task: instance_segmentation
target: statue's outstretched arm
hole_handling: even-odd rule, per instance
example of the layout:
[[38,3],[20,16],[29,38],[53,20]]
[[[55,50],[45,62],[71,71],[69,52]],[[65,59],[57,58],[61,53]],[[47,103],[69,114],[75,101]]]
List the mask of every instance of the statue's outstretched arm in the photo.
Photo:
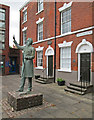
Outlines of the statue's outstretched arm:
[[20,46],[15,39],[15,36],[13,36],[13,41],[18,49],[22,49],[23,51],[24,47],[25,46]]

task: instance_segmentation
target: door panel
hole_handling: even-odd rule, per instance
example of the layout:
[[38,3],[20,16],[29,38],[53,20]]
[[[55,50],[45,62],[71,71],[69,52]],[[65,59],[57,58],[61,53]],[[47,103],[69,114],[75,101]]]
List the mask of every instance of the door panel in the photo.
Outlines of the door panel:
[[48,76],[53,76],[53,56],[48,56]]
[[80,54],[80,72],[81,80],[85,82],[90,82],[90,65],[91,67],[90,63],[91,59],[90,61],[90,54],[88,53],[84,53],[86,54]]
[[12,73],[16,73],[16,58],[10,58],[10,63],[9,68],[10,68],[9,72]]

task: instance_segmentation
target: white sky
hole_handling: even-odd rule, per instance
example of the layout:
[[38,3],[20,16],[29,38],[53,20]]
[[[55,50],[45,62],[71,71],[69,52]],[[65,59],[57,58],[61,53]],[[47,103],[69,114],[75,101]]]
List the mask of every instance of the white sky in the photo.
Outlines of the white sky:
[[15,37],[19,44],[19,29],[20,17],[19,10],[25,3],[26,2],[29,0],[14,0],[16,1],[12,0],[0,0],[0,4],[2,4],[10,6],[10,26],[9,39],[9,45],[12,46],[13,46],[13,35],[15,35]]

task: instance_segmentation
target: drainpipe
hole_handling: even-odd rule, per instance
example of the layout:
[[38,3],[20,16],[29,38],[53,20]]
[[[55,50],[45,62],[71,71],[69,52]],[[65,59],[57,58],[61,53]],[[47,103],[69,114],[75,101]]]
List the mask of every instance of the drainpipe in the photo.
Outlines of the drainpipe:
[[54,82],[55,84],[56,74],[56,0],[55,1],[55,35],[54,48]]

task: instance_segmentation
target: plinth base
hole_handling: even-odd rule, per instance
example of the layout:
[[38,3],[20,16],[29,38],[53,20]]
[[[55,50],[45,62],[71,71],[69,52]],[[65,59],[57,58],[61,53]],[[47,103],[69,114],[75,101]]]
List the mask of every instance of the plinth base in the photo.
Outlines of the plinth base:
[[11,107],[13,107],[14,110],[18,111],[24,109],[30,108],[31,107],[38,106],[43,104],[43,94],[40,93],[36,94],[33,92],[32,92],[28,94],[20,94],[17,92],[8,92],[8,96],[7,97],[8,103],[9,103]]

